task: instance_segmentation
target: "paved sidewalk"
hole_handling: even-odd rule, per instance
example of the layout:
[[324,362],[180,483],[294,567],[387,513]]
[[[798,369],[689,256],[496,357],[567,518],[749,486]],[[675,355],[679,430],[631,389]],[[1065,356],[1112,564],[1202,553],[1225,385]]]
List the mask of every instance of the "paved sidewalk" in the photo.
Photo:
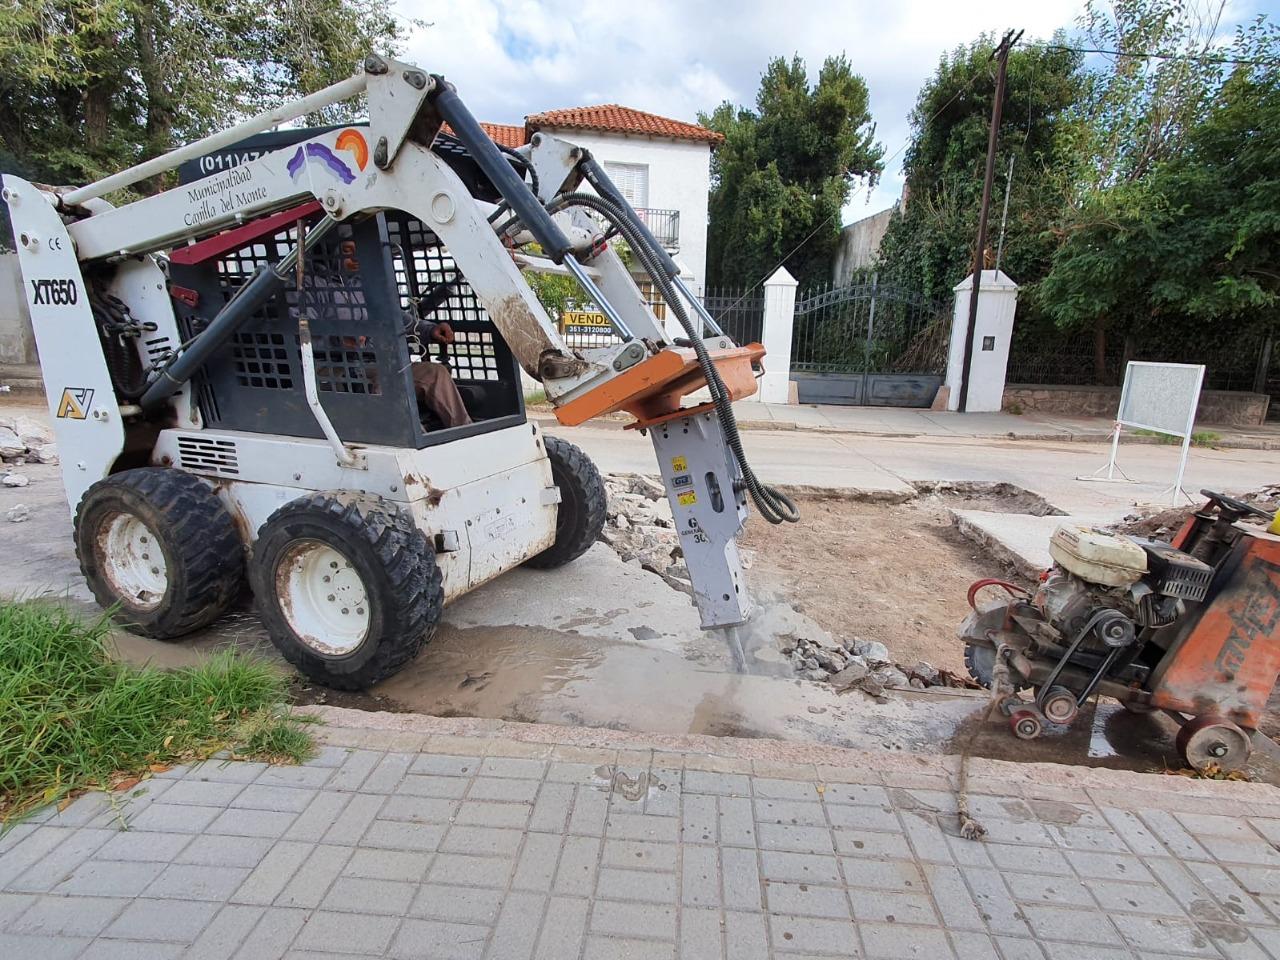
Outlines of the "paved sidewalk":
[[983,843],[956,837],[951,790],[955,759],[872,754],[766,741],[646,738],[604,731],[326,711],[333,723],[381,723],[398,731],[327,726],[321,756],[301,768],[218,762],[168,772],[145,783],[120,812],[95,794],[8,831],[0,841],[0,958],[244,958],[378,956],[401,958],[742,958],[826,957],[1096,960],[1177,957],[1280,958],[1280,790],[1255,784],[1206,783],[1109,771],[974,761],[973,810],[990,831]]

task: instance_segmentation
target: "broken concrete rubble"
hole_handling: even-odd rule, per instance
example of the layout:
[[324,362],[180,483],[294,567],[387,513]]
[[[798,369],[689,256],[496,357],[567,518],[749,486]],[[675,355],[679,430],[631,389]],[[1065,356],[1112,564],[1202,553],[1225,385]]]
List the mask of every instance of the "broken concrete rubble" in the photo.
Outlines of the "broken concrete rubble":
[[51,430],[32,417],[20,416],[0,416],[0,459],[10,463],[20,460],[27,462],[56,464],[58,460],[56,447]]
[[[885,689],[908,689],[912,678],[927,686],[937,681],[939,672],[923,663],[910,673],[894,664],[886,644],[856,636],[836,637],[792,603],[776,599],[763,603],[757,592],[758,607],[750,622],[743,629],[743,644],[749,649],[775,648],[785,655],[798,676],[816,682],[830,682],[839,693],[857,687],[874,696],[881,696]],[[670,587],[692,596],[693,589],[663,485],[653,478],[632,474],[615,474],[604,477],[607,497],[606,522],[600,537],[629,565],[648,570],[664,579]],[[744,567],[753,559],[744,550]]]
[[28,486],[31,480],[26,475],[14,473],[7,473],[3,478],[2,482],[5,487],[15,488]]
[[22,522],[28,520],[30,516],[30,508],[24,504],[19,504],[10,508],[5,515],[7,521],[14,522]]

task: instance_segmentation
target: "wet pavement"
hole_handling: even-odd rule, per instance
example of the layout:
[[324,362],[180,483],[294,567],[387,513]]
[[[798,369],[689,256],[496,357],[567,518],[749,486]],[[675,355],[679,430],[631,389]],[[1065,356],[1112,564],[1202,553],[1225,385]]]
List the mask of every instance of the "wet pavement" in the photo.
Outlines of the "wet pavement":
[[[748,641],[748,675],[736,673],[724,637],[701,632],[691,603],[656,576],[623,563],[608,547],[598,543],[586,556],[558,571],[515,570],[449,605],[436,636],[416,661],[366,695],[331,696],[312,687],[303,698],[375,710],[407,711],[445,717],[477,717],[672,735],[692,734],[781,740],[869,750],[938,754],[970,752],[977,756],[1157,771],[1180,766],[1173,745],[1174,724],[1165,717],[1132,717],[1114,704],[1103,705],[1070,728],[1029,743],[1013,739],[1005,722],[985,722],[986,699],[973,691],[893,691],[882,702],[859,691],[838,695],[827,685],[796,679],[775,647]],[[69,518],[55,467],[24,466],[33,483],[20,491],[0,490],[0,508],[20,499],[33,509],[29,522],[5,525],[6,546],[27,561],[4,568],[0,589],[13,596],[52,592],[91,617],[101,613],[90,601],[72,552]],[[159,643],[118,631],[117,643],[123,657],[132,662],[174,666],[192,663],[227,645],[254,652],[282,664],[252,613],[243,610],[181,643]],[[1280,783],[1280,762],[1257,750],[1252,775],[1267,782]]]

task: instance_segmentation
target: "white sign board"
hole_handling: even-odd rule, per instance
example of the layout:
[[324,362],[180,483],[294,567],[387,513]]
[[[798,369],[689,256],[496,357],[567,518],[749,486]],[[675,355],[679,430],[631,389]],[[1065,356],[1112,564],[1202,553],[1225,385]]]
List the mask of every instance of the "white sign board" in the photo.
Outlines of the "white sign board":
[[1131,480],[1121,469],[1121,477],[1116,478],[1118,445],[1122,427],[1127,426],[1182,438],[1181,452],[1176,476],[1171,491],[1175,504],[1180,493],[1185,496],[1182,486],[1205,369],[1202,365],[1131,361],[1127,366],[1112,436],[1111,452],[1108,463],[1093,475],[1076,479],[1106,481]]
[[1186,438],[1191,434],[1199,399],[1205,367],[1200,365],[1130,361],[1127,368],[1116,420],[1124,425]]

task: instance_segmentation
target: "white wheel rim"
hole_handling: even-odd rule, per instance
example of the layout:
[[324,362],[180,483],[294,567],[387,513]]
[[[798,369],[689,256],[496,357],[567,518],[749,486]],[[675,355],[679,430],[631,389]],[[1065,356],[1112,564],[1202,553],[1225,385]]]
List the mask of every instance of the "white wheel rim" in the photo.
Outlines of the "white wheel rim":
[[131,514],[119,513],[114,515],[104,527],[98,539],[99,565],[117,597],[128,606],[143,610],[155,609],[162,602],[168,587],[167,565],[159,542],[153,530],[139,518]]
[[360,576],[346,556],[334,547],[317,540],[302,540],[291,545],[281,558],[276,571],[276,588],[282,612],[291,629],[300,642],[325,657],[339,657],[350,654],[362,644],[368,633],[371,619],[366,589]]

